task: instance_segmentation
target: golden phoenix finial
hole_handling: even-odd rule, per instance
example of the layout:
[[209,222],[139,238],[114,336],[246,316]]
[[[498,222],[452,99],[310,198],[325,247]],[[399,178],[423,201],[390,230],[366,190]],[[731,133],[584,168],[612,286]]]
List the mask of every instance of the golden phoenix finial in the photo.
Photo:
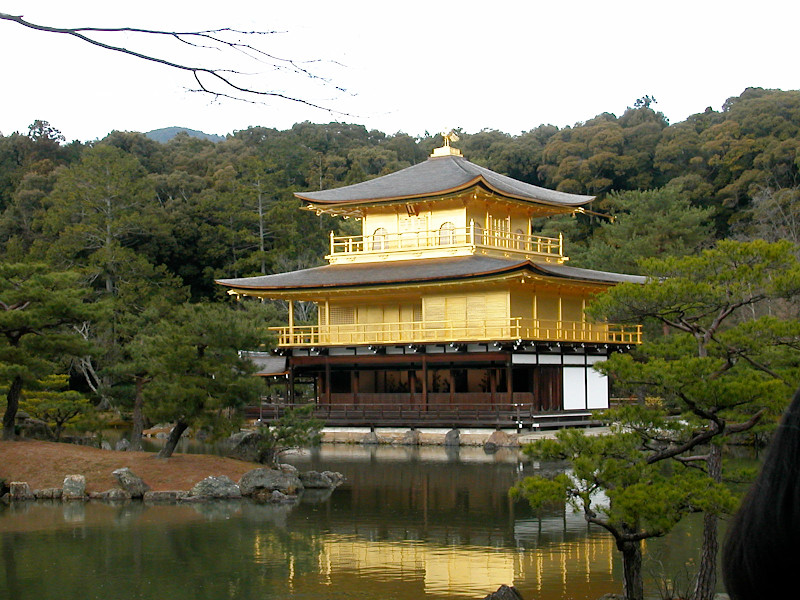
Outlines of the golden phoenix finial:
[[448,132],[442,132],[441,134],[444,140],[444,146],[450,146],[452,142],[455,142],[459,141],[459,137],[453,129]]

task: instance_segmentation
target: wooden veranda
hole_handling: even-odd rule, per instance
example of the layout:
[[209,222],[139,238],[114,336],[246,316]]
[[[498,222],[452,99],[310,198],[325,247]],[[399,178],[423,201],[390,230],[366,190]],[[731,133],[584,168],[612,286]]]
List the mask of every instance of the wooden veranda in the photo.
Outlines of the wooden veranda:
[[[541,411],[532,403],[516,403],[493,407],[476,405],[472,403],[432,403],[425,407],[380,403],[340,403],[332,405],[315,405],[314,416],[324,422],[326,427],[372,427],[445,428],[490,428],[523,430],[554,429],[568,427],[585,427],[599,424],[592,418],[591,410],[566,411]],[[286,403],[266,401],[260,406],[250,406],[245,409],[247,419],[269,421],[279,417],[290,406]]]

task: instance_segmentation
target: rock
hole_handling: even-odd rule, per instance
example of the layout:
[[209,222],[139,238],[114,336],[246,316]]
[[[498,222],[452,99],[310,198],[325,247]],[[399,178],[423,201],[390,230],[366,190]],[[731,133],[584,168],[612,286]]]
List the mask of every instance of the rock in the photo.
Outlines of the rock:
[[305,489],[330,489],[340,485],[344,478],[341,474],[327,471],[321,473],[314,470],[300,473],[299,478]]
[[102,492],[95,492],[89,493],[89,498],[93,500],[101,500],[119,502],[129,501],[132,497],[128,491],[118,488],[112,488]]
[[337,487],[345,481],[345,477],[342,473],[329,471],[323,471],[322,475],[326,477],[331,481],[333,485],[332,487]]
[[232,435],[228,439],[221,443],[226,455],[241,460],[266,464],[270,464],[275,458],[271,449],[263,444],[264,440],[264,435],[258,431],[242,431]]
[[122,437],[115,445],[114,449],[117,451],[129,451],[131,447],[130,441]]
[[626,600],[626,596],[625,596],[621,594],[609,593],[602,596],[597,600]]
[[271,502],[276,503],[292,503],[297,501],[297,496],[291,496],[284,494],[278,490],[274,490],[271,495]]
[[420,444],[420,434],[418,430],[414,429],[411,429],[405,432],[401,438],[394,442],[396,445],[411,446],[416,446]]
[[285,474],[291,475],[298,476],[298,469],[292,465],[288,464],[279,464],[278,469]]
[[380,444],[380,440],[377,435],[375,431],[371,431],[365,435],[362,439],[360,443],[364,445],[375,445]]
[[484,449],[488,452],[493,452],[502,447],[511,447],[519,445],[516,435],[511,435],[501,430],[495,430],[488,438],[484,445]]
[[127,467],[114,470],[112,473],[116,478],[121,488],[130,494],[131,498],[142,498],[144,494],[150,490],[150,486],[143,481],[140,477],[135,474]]
[[102,440],[100,444],[100,448],[103,450],[112,450],[112,447],[110,443],[106,440]]
[[254,431],[243,431],[232,435],[225,441],[223,442],[223,446],[226,450],[226,454],[231,457],[250,462],[263,462],[264,457],[264,453],[260,447],[262,438],[262,434]]
[[27,482],[12,482],[9,483],[9,499],[13,501],[21,501],[34,499],[34,495],[31,490]]
[[21,437],[49,441],[55,439],[52,431],[45,421],[33,418],[29,416],[25,415],[20,420],[20,414],[18,411],[18,423],[19,433]]
[[68,443],[78,445],[93,447],[97,447],[97,440],[92,436],[84,436],[66,435],[61,436],[61,443]]
[[444,441],[444,446],[460,446],[460,433],[458,429],[451,429],[446,433]]
[[169,490],[165,491],[148,491],[143,494],[143,502],[151,502],[155,503],[160,502],[176,502],[182,500],[188,496],[188,492],[181,490]]
[[263,490],[272,491],[277,490],[287,494],[296,494],[305,487],[297,475],[279,470],[264,468],[255,469],[244,474],[239,482],[239,487],[243,496],[251,496],[258,490]]
[[239,486],[228,477],[224,476],[210,476],[199,482],[190,490],[189,495],[204,498],[242,498],[242,493]]
[[277,504],[287,504],[297,502],[297,495],[287,495],[278,490],[274,490],[270,491],[265,489],[260,489],[253,493],[252,498],[254,502],[262,504],[268,503]]
[[66,501],[69,500],[82,500],[86,498],[86,483],[84,475],[67,475],[64,480],[62,487],[62,499]]
[[61,488],[44,488],[35,491],[34,495],[36,499],[57,500],[61,499],[63,491]]
[[508,586],[504,584],[499,587],[498,590],[486,596],[483,600],[523,600],[521,594],[512,586]]

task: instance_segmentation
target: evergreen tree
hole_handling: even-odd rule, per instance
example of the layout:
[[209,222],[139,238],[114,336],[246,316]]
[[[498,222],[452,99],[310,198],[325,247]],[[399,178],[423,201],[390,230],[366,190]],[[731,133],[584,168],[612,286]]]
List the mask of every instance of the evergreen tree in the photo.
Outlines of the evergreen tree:
[[3,439],[13,439],[16,415],[24,388],[67,367],[66,360],[89,353],[88,345],[77,333],[74,327],[91,319],[93,310],[86,300],[89,291],[82,286],[78,274],[70,271],[53,272],[44,264],[22,263],[10,264],[0,262],[0,380],[6,388],[6,407],[3,419]]
[[208,428],[217,434],[228,433],[237,419],[236,409],[259,398],[262,381],[252,376],[255,368],[250,360],[241,356],[240,351],[258,348],[264,337],[263,326],[259,324],[255,309],[236,310],[230,306],[217,304],[184,304],[177,307],[151,330],[134,340],[131,353],[135,360],[144,366],[148,381],[143,392],[146,414],[158,421],[168,421],[175,424],[159,456],[166,458],[171,456],[182,434],[191,426]]
[[[800,379],[800,362],[794,349],[800,340],[800,324],[796,320],[778,321],[768,313],[783,300],[800,294],[800,268],[792,243],[743,242],[724,241],[698,255],[645,260],[642,264],[650,279],[645,285],[621,284],[599,297],[588,312],[596,317],[622,323],[654,321],[671,333],[641,346],[632,354],[617,354],[597,367],[622,385],[645,387],[651,395],[662,398],[689,426],[689,431],[673,439],[664,439],[657,428],[643,427],[641,433],[651,447],[664,443],[658,454],[701,467],[715,483],[723,481],[722,443],[728,436],[753,429],[764,415],[778,416]],[[705,514],[703,543],[693,600],[711,600],[716,583],[717,514]],[[702,454],[690,454],[702,444],[708,445]]]

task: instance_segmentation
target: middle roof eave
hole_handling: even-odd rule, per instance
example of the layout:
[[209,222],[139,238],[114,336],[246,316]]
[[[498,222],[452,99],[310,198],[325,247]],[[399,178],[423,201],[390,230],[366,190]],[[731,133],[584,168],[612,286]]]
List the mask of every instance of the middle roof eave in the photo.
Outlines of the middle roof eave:
[[329,265],[285,273],[247,278],[217,280],[218,284],[236,290],[246,291],[281,292],[308,290],[439,282],[460,280],[504,274],[526,269],[543,276],[590,283],[611,284],[626,282],[642,283],[645,279],[641,277],[596,271],[558,265],[541,264],[519,259],[506,259],[477,256],[458,257],[374,263],[340,264]]
[[298,192],[294,194],[300,199],[318,205],[341,205],[353,203],[380,202],[411,200],[457,192],[481,183],[496,193],[523,201],[561,206],[580,206],[592,201],[594,196],[571,194],[543,188],[517,180],[472,163],[462,157],[449,156],[430,158],[424,162],[390,174],[353,185],[316,192]]

